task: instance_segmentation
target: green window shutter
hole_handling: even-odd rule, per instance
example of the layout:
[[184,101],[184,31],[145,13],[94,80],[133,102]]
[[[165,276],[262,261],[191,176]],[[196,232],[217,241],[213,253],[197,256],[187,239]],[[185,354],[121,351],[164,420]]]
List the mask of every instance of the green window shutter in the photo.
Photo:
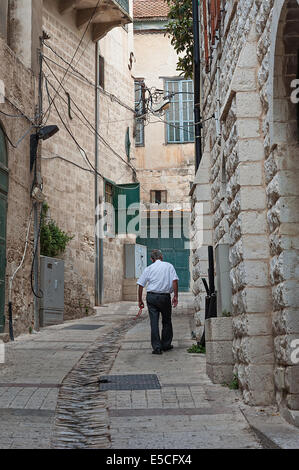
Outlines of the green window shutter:
[[[140,205],[140,183],[131,183],[127,184],[115,185],[114,190],[113,200],[113,204],[115,209],[115,234],[121,234],[134,233],[133,230],[128,229],[128,224],[132,225],[134,220],[139,216],[139,211],[134,210],[131,204]],[[136,224],[135,230],[138,232],[139,228],[139,220]],[[128,209],[131,205],[132,213],[127,214]]]
[[0,127],[0,163],[3,167],[7,168],[8,164],[7,156],[6,143],[5,137],[4,133]]

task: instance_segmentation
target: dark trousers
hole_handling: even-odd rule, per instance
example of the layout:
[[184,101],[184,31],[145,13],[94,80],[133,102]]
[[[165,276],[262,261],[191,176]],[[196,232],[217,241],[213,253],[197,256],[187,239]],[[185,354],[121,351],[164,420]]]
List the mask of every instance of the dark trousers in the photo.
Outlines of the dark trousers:
[[[150,318],[151,330],[151,342],[153,350],[160,349],[166,349],[170,347],[173,337],[173,332],[171,316],[172,312],[171,298],[170,294],[164,294],[148,293],[146,299]],[[159,320],[160,312],[162,315],[162,335],[160,338],[159,325]]]

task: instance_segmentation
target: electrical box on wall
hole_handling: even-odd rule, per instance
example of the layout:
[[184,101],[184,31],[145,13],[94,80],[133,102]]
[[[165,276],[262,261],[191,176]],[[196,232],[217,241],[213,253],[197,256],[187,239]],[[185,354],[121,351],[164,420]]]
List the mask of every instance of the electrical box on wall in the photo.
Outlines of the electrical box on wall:
[[137,245],[130,244],[132,245],[125,245],[125,278],[130,279],[134,278],[135,279],[139,278],[144,270],[147,266],[147,247],[142,245],[136,244]]
[[58,259],[41,256],[40,269],[40,276],[42,296],[40,304],[40,325],[43,327],[63,323],[64,319],[64,261]]
[[232,302],[231,304],[232,294],[232,283],[230,277],[230,268],[231,270],[229,259],[229,244],[220,244],[215,248],[216,258],[216,271],[217,293],[217,306],[218,316],[222,316],[223,311],[231,312],[232,308]]

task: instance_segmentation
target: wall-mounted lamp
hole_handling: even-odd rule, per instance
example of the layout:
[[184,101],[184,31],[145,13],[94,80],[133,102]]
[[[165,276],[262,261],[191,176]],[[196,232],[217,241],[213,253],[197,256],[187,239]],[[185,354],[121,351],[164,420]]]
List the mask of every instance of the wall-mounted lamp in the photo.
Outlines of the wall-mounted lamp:
[[39,140],[46,140],[50,138],[56,134],[59,130],[58,126],[54,125],[49,125],[51,126],[46,126],[39,129],[37,133],[31,135],[30,138],[30,170],[31,172],[35,163],[36,159],[38,144]]

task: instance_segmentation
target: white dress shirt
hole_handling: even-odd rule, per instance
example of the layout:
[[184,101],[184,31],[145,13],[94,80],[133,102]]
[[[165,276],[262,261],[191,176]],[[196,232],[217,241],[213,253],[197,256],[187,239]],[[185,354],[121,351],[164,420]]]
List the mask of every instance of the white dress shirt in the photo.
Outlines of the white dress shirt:
[[147,292],[164,293],[173,293],[173,281],[179,280],[175,269],[172,264],[165,262],[160,261],[162,260],[158,260],[146,268],[139,279],[137,284],[144,287],[147,285]]

